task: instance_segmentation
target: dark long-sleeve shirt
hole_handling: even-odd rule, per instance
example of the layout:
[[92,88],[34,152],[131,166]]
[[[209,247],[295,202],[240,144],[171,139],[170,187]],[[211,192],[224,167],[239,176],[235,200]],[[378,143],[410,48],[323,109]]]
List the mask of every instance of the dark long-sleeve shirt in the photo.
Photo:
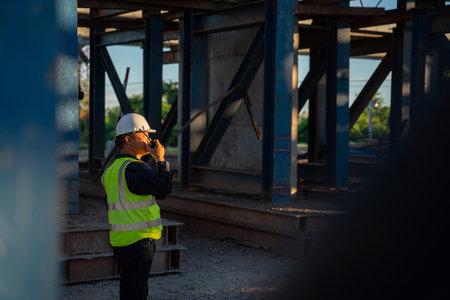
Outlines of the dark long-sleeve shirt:
[[[172,176],[169,172],[170,170],[169,163],[165,161],[157,162],[157,170],[153,170],[148,164],[139,162],[132,162],[128,164],[125,170],[125,177],[128,188],[132,193],[139,195],[152,195],[157,199],[165,199],[172,191]],[[129,157],[134,158],[133,156],[125,154],[120,154],[117,158]]]

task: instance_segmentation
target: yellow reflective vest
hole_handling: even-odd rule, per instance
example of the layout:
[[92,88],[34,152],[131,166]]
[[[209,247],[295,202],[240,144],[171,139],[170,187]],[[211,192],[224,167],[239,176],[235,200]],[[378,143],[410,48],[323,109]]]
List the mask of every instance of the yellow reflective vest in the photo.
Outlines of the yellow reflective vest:
[[125,169],[128,164],[135,161],[141,163],[145,163],[134,158],[126,157],[116,159],[112,165],[106,169],[102,176],[102,183],[105,189],[107,197],[108,213],[108,218],[110,226],[110,242],[113,247],[127,246],[144,238],[151,238],[156,240],[160,238],[162,229],[160,213],[160,209],[152,195],[140,195],[134,194],[128,189],[125,176]]

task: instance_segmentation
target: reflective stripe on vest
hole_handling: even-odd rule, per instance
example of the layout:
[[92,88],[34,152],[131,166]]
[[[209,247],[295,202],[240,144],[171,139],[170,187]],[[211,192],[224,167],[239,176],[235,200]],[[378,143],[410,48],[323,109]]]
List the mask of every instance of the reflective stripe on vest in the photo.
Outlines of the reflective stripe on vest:
[[118,179],[118,185],[119,203],[108,203],[108,210],[127,210],[138,209],[152,206],[152,205],[156,204],[156,202],[153,197],[149,200],[142,201],[136,202],[127,202],[126,200],[124,183],[123,182],[123,170],[127,164],[127,163],[133,161],[131,160],[126,160],[121,166],[119,170]]
[[162,224],[160,218],[154,220],[140,223],[122,224],[111,224],[111,231],[133,231],[145,229],[158,226]]
[[[118,187],[119,203],[108,203],[108,210],[114,211],[127,210],[132,210],[145,208],[150,207],[156,204],[156,202],[153,197],[151,199],[142,201],[134,202],[127,202],[126,199],[124,182],[123,177],[124,169],[128,163],[134,160],[125,160],[122,164],[119,170],[118,179]],[[161,218],[156,219],[144,222],[134,223],[114,224],[110,224],[110,231],[133,231],[145,229],[155,227],[161,225]]]

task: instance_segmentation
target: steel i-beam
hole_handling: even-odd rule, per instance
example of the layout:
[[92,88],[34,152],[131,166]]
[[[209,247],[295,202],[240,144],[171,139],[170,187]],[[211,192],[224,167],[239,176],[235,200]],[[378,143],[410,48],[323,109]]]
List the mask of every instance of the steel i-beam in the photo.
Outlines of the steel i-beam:
[[89,120],[89,141],[88,164],[89,172],[92,176],[97,167],[95,158],[104,158],[105,132],[105,74],[100,59],[96,45],[98,39],[96,33],[100,30],[94,29],[90,29],[90,78],[89,87],[90,85]]
[[328,25],[327,36],[327,85],[326,96],[327,100],[326,111],[327,118],[326,129],[326,148],[327,184],[331,186],[342,187],[348,187],[348,181],[349,119],[349,83],[350,29],[347,24],[338,23]]
[[163,29],[164,21],[160,18],[155,17],[153,18],[147,18],[145,27],[144,54],[144,84],[143,107],[143,114],[150,124],[152,128],[156,130],[156,133],[150,134],[152,138],[155,138],[161,134],[162,92],[162,76],[163,54]]
[[[181,77],[181,99],[179,99],[181,105],[178,105],[179,109],[179,119],[181,119],[180,126],[184,126],[190,119],[190,107],[191,85],[191,61],[192,49],[191,45],[192,37],[192,14],[189,12],[185,12],[182,23],[182,50]],[[190,170],[189,172],[190,158],[190,129],[188,126],[187,129],[182,132],[181,137],[181,150],[180,176],[181,186],[186,190],[189,186],[189,178]]]
[[292,168],[296,168],[296,158],[294,167],[292,156],[292,115],[294,88],[292,81],[294,58],[294,48],[293,42],[295,14],[295,2],[291,0],[266,1],[265,49],[264,54],[265,61],[264,68],[265,83],[264,88],[263,161],[262,187],[264,196],[270,196],[274,202],[289,202],[292,194],[296,193],[296,187],[292,183]]

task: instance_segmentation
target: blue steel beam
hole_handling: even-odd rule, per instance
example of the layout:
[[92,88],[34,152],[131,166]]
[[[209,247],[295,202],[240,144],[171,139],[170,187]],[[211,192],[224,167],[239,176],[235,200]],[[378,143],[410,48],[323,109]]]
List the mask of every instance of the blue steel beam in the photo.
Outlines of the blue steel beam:
[[156,130],[156,133],[152,133],[150,137],[155,138],[161,134],[162,93],[162,76],[163,54],[163,25],[164,21],[160,18],[153,17],[155,18],[147,18],[146,22],[146,26],[143,56],[144,62],[144,84],[143,107],[143,114],[150,124],[152,128]]
[[[60,190],[61,165],[58,161],[59,148],[64,145],[57,137],[66,130],[72,132],[73,128],[61,128],[60,125],[77,125],[73,123],[63,124],[54,119],[64,116],[66,105],[61,112],[61,101],[76,101],[77,74],[75,69],[76,63],[76,1],[61,1],[45,0],[37,2],[32,0],[3,2],[0,12],[1,23],[0,38],[1,42],[0,51],[3,59],[0,77],[2,84],[2,108],[0,112],[0,189],[3,197],[0,203],[0,299],[57,299],[59,247],[59,220],[61,211],[56,203],[64,201],[63,190]],[[68,112],[76,115],[77,107],[74,112]],[[66,71],[64,66],[71,66]],[[25,18],[18,18],[21,14]]]
[[314,65],[310,69],[304,79],[298,90],[298,111],[301,111],[306,102],[313,94],[320,80],[325,73],[326,68],[325,59],[325,55],[323,54],[316,58]]
[[327,36],[327,83],[326,98],[327,98],[326,117],[326,154],[327,176],[327,184],[331,186],[344,187],[348,187],[348,165],[349,121],[349,85],[350,29],[347,25],[340,23],[328,25]]
[[264,73],[264,82],[263,141],[262,190],[264,198],[271,198],[273,202],[289,202],[293,188],[292,183],[292,130],[293,86],[292,82],[294,58],[293,38],[295,19],[295,1],[287,0],[266,1],[265,8],[266,20],[265,24]]
[[[209,74],[208,69],[208,36],[201,34],[193,34],[192,39],[192,56],[191,60],[192,64],[191,75],[191,117],[195,115],[208,106],[208,78]],[[195,118],[197,119],[190,124],[191,131],[190,140],[190,151],[192,155],[197,148],[202,139],[208,124],[208,114],[203,114]],[[193,25],[194,23],[195,15],[193,18]]]
[[178,106],[178,95],[173,102],[170,109],[162,125],[160,137],[159,139],[161,143],[165,146],[167,146],[166,144],[170,135],[170,134],[177,122]]
[[425,67],[426,57],[429,50],[428,41],[429,20],[427,16],[427,11],[423,9],[413,11],[412,47],[411,48],[411,84],[410,107],[410,128],[412,133],[418,131],[422,125],[425,117],[424,115],[425,103]]
[[104,158],[105,132],[105,73],[101,64],[96,45],[97,41],[96,33],[100,31],[97,29],[90,29],[90,67],[89,65],[90,73],[90,81],[89,85],[90,87],[89,91],[90,95],[89,110],[89,143],[88,162],[89,174],[93,175],[95,170],[98,166],[96,158]]
[[58,96],[56,118],[56,125],[59,133],[58,137],[60,145],[58,148],[58,165],[60,177],[60,188],[66,196],[65,203],[66,212],[71,214],[79,212],[79,162],[78,147],[79,115],[78,111],[79,107],[78,92],[77,94],[79,84],[77,59],[78,55],[77,30],[77,14],[72,12],[76,9],[76,1],[68,0],[55,2],[56,12],[57,17],[56,28],[62,33],[59,46],[62,51],[67,57],[64,59],[58,59],[56,63],[56,87],[58,92]]
[[224,134],[233,117],[236,113],[243,101],[243,98],[263,61],[264,55],[263,46],[264,48],[264,27],[260,25],[260,28],[256,34],[244,58],[229,87],[228,91],[235,88],[232,93],[223,99],[206,132],[195,154],[195,164],[202,165],[207,165]]
[[[182,103],[179,106],[179,119],[181,119],[180,126],[182,127],[190,120],[190,107],[191,85],[191,64],[192,48],[191,44],[192,38],[192,14],[189,12],[185,12],[182,23],[182,50],[181,48],[182,53],[181,78],[181,99],[177,99]],[[181,149],[180,180],[182,188],[187,189],[189,186],[189,180],[190,172],[189,168],[190,164],[190,128],[189,126],[181,133]]]
[[397,24],[397,28],[393,28],[393,36],[392,59],[393,63],[392,67],[391,84],[391,106],[389,119],[390,133],[390,145],[392,149],[401,135],[402,127],[402,96],[403,74],[403,64],[404,30],[404,24]]
[[264,8],[263,3],[259,2],[253,2],[255,3],[250,3],[223,10],[217,11],[211,13],[197,14],[193,17],[193,29],[194,33],[210,33],[234,30],[257,26],[265,21]]
[[[106,47],[96,47],[97,54],[99,58],[101,65],[104,68],[100,71],[104,74],[104,70],[107,73],[112,85],[119,102],[121,108],[124,114],[130,113],[134,112],[126,95],[125,90],[123,86],[115,69]],[[104,111],[104,105],[103,108]]]
[[351,129],[378,90],[379,88],[391,71],[392,67],[392,53],[388,52],[379,64],[378,66],[360,92],[350,108],[350,115],[349,117],[350,127]]
[[272,200],[273,186],[273,176],[274,172],[273,168],[274,136],[274,123],[275,107],[274,103],[275,93],[274,89],[275,81],[274,75],[275,67],[275,56],[276,22],[276,2],[272,1],[265,1],[265,25],[264,38],[266,42],[264,45],[264,91],[263,114],[263,129],[262,164],[262,196],[268,200]]

